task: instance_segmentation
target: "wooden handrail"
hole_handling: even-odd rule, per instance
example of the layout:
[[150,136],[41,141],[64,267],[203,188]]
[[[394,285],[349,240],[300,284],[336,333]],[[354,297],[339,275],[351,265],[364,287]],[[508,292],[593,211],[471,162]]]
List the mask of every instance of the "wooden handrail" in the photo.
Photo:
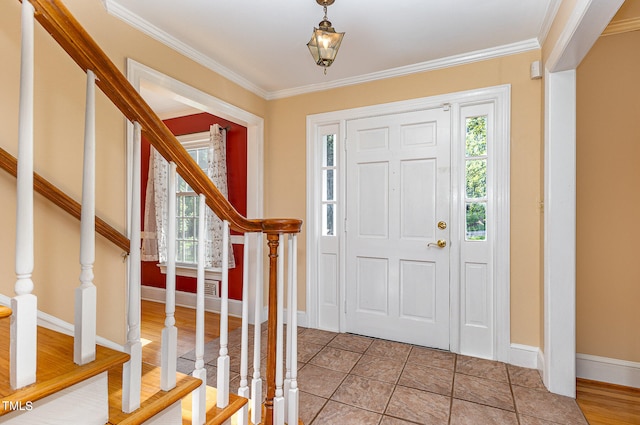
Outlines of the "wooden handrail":
[[3,306],[0,305],[0,318],[3,318],[11,316],[12,312],[12,311],[9,307]]
[[[36,173],[34,173],[34,187],[35,191],[42,195],[66,212],[79,219],[81,215],[81,205],[59,189],[54,185]],[[128,254],[130,249],[130,243],[129,239],[103,220],[96,216],[95,220],[96,232],[123,250]],[[0,167],[15,177],[17,174],[17,159],[0,147]]]
[[239,214],[197,164],[120,71],[59,0],[27,0],[34,6],[36,19],[51,35],[66,52],[84,71],[90,70],[96,73],[98,86],[118,109],[124,114],[129,121],[139,123],[145,136],[161,155],[169,161],[176,163],[178,172],[196,193],[205,195],[207,204],[218,217],[229,222],[232,229],[242,232],[264,232],[268,234],[285,233],[299,233],[303,222],[297,219],[248,219]]

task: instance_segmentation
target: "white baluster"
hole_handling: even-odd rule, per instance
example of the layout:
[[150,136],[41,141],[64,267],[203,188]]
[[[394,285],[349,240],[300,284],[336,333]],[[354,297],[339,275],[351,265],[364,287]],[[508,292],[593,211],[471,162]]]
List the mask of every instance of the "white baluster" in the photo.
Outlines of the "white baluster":
[[[296,310],[291,308],[293,304],[291,288],[288,289],[287,296],[287,322],[286,345],[286,350],[285,365],[286,369],[284,383],[284,411],[289,412],[288,404],[289,400],[288,401],[291,385],[291,350],[292,328],[290,325],[292,320],[291,317],[291,313]],[[292,272],[293,270],[291,266],[291,255],[292,243],[290,235],[287,239],[288,241],[288,253],[287,272],[288,270],[287,279],[287,285],[290,286],[293,279]]]
[[33,209],[33,132],[34,72],[34,8],[27,0],[22,5],[22,41],[20,87],[18,162],[17,171],[16,250],[16,270],[17,280],[15,284],[15,295],[10,302],[13,313],[11,321],[10,364],[10,383],[12,388],[17,389],[35,382],[36,378],[37,324],[37,298],[32,293],[34,285],[32,279],[34,262]]
[[220,327],[220,346],[219,357],[217,363],[217,407],[222,408],[227,406],[229,402],[229,382],[230,372],[229,374],[230,360],[228,354],[228,274],[229,252],[229,223],[225,220],[223,223],[223,244],[222,267],[221,300]]
[[[238,391],[238,395],[246,398],[250,398],[250,391],[248,385],[248,342],[249,308],[249,233],[244,233],[243,264],[243,282],[242,305],[242,330],[241,353],[240,378],[240,385]],[[249,405],[245,404],[238,413],[238,423],[242,425],[247,425],[249,419],[248,411]]]
[[170,161],[168,175],[168,204],[167,208],[168,212],[167,225],[167,256],[166,273],[165,326],[162,331],[161,368],[161,390],[168,391],[175,387],[176,383],[177,353],[177,329],[175,325],[175,300],[176,278],[176,164]]
[[274,425],[284,425],[285,413],[284,404],[283,381],[283,347],[284,343],[283,338],[284,300],[284,234],[279,234],[279,248],[280,252],[277,262],[277,317],[276,324],[277,328],[276,339],[276,386],[274,402]]
[[262,381],[260,372],[261,360],[261,331],[263,300],[263,233],[257,233],[256,236],[257,241],[256,254],[257,269],[256,282],[254,337],[254,350],[253,377],[251,387],[251,423],[258,424],[262,422]]
[[197,265],[196,319],[196,343],[195,354],[196,358],[195,367],[192,376],[203,381],[201,386],[194,390],[192,396],[192,425],[201,425],[205,423],[206,419],[206,396],[207,374],[204,365],[205,309],[205,267],[206,233],[205,217],[206,199],[202,193],[199,197],[199,209]]
[[288,328],[291,338],[289,341],[290,345],[289,351],[291,358],[291,365],[290,385],[287,402],[288,402],[288,424],[294,425],[298,424],[299,412],[299,397],[297,385],[297,235],[295,234],[290,236],[289,253],[289,268],[290,272],[289,289],[290,294],[288,307],[289,311],[289,317]]
[[96,79],[93,71],[88,70],[87,75],[84,147],[83,181],[81,219],[80,260],[81,269],[80,280],[81,284],[75,291],[75,305],[74,362],[80,366],[95,360],[96,350],[96,288],[93,282],[94,277],[93,266],[95,259],[95,83]]
[[123,365],[123,376],[122,409],[126,414],[140,408],[142,349],[140,338],[141,306],[140,296],[141,273],[140,252],[140,231],[141,199],[141,128],[137,121],[134,125],[133,152],[132,156],[133,162],[131,201],[131,216],[129,268],[127,322],[128,329],[125,350],[130,356],[130,360]]

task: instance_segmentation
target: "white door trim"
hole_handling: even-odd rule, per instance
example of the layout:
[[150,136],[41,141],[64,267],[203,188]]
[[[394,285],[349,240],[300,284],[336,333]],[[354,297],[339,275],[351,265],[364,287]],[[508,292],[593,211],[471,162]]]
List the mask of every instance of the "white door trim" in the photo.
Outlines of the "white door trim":
[[[243,126],[247,128],[247,218],[259,218],[264,216],[263,187],[264,153],[264,119],[157,71],[132,59],[127,58],[127,78],[136,90],[140,91],[141,81],[146,81],[165,89],[176,96],[182,103],[198,110],[212,114]],[[131,205],[131,181],[132,171],[131,154],[133,135],[133,125],[127,122],[127,229],[130,229]],[[249,271],[249,310],[249,322],[254,323],[255,283],[258,270],[256,262],[250,262]],[[250,258],[256,258],[256,247],[254,243],[250,247]]]
[[544,383],[551,392],[571,397],[576,396],[576,273],[575,269],[576,247],[576,212],[575,208],[576,186],[576,92],[575,87],[576,69],[621,5],[623,0],[598,1],[592,0],[577,0],[571,15],[545,64],[545,164],[544,187],[545,196],[544,207],[544,368],[543,373]]
[[[510,85],[499,86],[416,99],[312,115],[307,117],[307,212],[306,221],[307,277],[306,281],[307,291],[306,307],[310,327],[319,328],[319,310],[318,287],[319,255],[317,242],[320,235],[320,219],[318,195],[320,191],[317,138],[318,128],[325,125],[339,124],[339,152],[343,154],[346,120],[433,108],[448,105],[454,109],[452,120],[452,138],[460,137],[460,121],[454,112],[464,105],[493,102],[496,106],[497,151],[495,152],[497,184],[495,190],[495,222],[496,235],[493,260],[494,265],[495,305],[495,359],[509,362],[510,344],[510,184]],[[459,278],[460,254],[453,243],[451,253],[451,316],[450,325],[451,351],[458,352],[460,345],[460,297]],[[461,185],[459,179],[453,177],[459,173],[459,151],[456,157],[452,157],[452,185]],[[344,200],[340,201],[338,222],[341,235],[344,218]],[[334,331],[344,331],[345,315],[344,308],[340,308],[339,328]],[[344,285],[341,286],[338,296],[342,306],[345,299]],[[339,183],[339,199],[344,196],[344,178]],[[460,226],[459,220],[452,215],[452,230]],[[338,162],[343,176],[345,164],[341,154]],[[344,282],[344,267],[339,267],[339,279]],[[346,251],[341,248],[340,261],[344,265]],[[451,205],[460,201],[454,192]],[[456,234],[452,231],[452,241]]]

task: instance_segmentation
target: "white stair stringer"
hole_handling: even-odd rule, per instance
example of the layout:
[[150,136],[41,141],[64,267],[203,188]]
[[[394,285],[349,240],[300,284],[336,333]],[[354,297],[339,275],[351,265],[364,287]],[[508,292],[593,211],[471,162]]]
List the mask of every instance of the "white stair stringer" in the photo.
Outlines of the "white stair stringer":
[[[5,425],[67,425],[71,424],[96,425],[103,425],[108,422],[108,384],[107,371],[101,373],[37,401],[24,403],[12,407],[17,409],[1,417],[0,421]],[[72,408],[75,406],[82,406],[82,409]]]

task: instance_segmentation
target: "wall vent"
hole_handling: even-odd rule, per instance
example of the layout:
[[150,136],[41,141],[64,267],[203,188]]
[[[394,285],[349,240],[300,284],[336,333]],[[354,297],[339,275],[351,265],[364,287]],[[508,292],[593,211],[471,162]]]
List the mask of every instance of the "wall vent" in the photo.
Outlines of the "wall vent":
[[205,279],[205,286],[204,290],[205,296],[214,297],[219,298],[219,292],[218,287],[219,289],[218,281],[214,280],[209,280]]

